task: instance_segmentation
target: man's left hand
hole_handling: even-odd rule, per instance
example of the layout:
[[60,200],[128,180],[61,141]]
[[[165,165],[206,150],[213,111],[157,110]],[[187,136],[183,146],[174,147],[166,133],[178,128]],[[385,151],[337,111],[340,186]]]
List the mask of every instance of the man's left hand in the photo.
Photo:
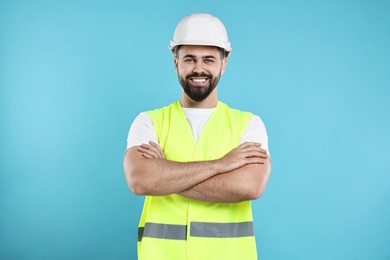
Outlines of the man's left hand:
[[157,143],[150,141],[149,144],[143,144],[140,146],[139,146],[138,150],[142,155],[144,157],[148,159],[155,158],[155,159],[159,158],[161,159],[165,159],[165,156],[162,149],[161,148]]

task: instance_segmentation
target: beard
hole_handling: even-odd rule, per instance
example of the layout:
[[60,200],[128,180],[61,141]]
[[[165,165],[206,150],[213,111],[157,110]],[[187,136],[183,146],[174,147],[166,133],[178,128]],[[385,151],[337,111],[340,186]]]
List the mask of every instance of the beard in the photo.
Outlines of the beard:
[[[185,93],[194,101],[198,102],[202,101],[207,98],[217,85],[219,81],[221,74],[220,72],[218,76],[212,78],[212,75],[203,73],[193,73],[189,75],[188,75],[184,78],[179,76],[179,81]],[[202,86],[192,86],[190,77],[204,77],[208,79],[209,84],[205,86],[201,87]]]

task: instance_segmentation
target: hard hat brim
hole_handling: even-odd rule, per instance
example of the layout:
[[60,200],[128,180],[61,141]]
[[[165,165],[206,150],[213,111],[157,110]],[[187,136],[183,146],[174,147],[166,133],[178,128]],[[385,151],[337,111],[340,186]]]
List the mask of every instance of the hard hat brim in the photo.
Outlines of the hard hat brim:
[[205,46],[211,46],[218,47],[223,49],[228,53],[229,53],[233,50],[232,49],[230,46],[230,42],[229,42],[225,45],[220,45],[222,44],[212,41],[204,41],[188,40],[184,40],[182,41],[170,41],[170,43],[169,48],[172,52],[174,48],[181,45],[186,45]]

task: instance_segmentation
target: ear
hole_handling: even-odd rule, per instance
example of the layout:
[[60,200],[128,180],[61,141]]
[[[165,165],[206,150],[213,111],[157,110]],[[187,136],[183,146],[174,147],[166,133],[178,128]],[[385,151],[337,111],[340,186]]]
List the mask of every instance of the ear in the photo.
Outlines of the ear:
[[228,58],[224,57],[222,60],[221,65],[221,75],[223,75],[226,69],[226,68],[228,62]]
[[176,55],[174,57],[174,67],[177,73],[178,69],[178,59]]

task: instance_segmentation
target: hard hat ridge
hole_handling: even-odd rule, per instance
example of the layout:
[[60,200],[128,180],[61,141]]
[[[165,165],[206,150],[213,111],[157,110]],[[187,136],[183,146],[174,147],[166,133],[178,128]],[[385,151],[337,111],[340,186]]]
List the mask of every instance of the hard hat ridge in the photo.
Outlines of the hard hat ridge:
[[220,48],[224,50],[227,55],[231,52],[232,48],[231,48],[226,29],[224,25],[218,18],[206,13],[195,13],[190,15],[183,18],[177,25],[173,36],[173,40],[170,41],[169,49],[173,52],[175,48],[180,45],[194,45],[215,46]]

